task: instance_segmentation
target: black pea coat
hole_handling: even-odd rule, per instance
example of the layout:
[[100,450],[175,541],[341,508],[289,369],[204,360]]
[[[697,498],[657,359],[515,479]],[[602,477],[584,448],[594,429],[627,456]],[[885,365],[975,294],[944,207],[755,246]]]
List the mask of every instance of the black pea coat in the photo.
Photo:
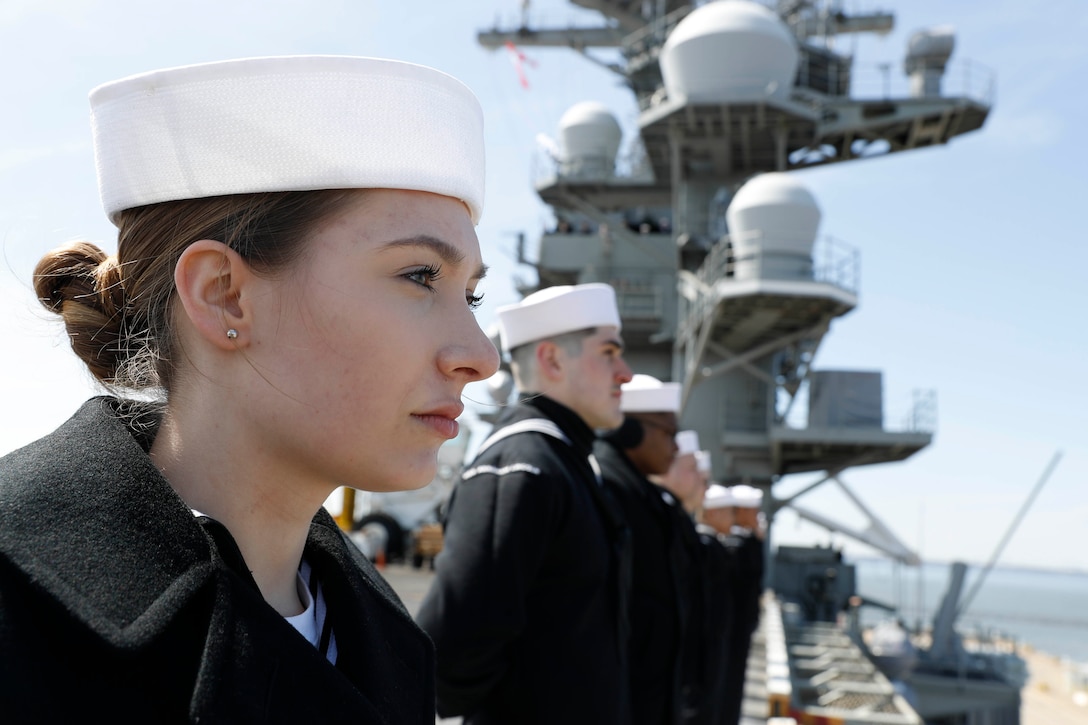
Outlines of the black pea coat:
[[716,534],[708,528],[701,528],[700,534],[704,544],[704,584],[707,588],[703,600],[708,612],[706,639],[712,650],[708,651],[703,680],[706,691],[706,708],[694,722],[710,725],[735,725],[740,722],[751,639],[759,621],[764,562],[763,541],[748,531],[735,527],[729,535]]
[[764,554],[763,541],[748,530],[735,528],[729,539],[736,538],[739,542],[736,553],[738,570],[735,597],[736,607],[729,645],[725,708],[730,722],[739,722],[742,704],[747,662],[752,636],[758,626],[760,615],[760,599],[764,569]]
[[690,721],[691,725],[737,725],[726,693],[733,626],[737,604],[735,598],[738,587],[739,568],[738,557],[739,540],[722,536],[709,527],[700,525],[698,529],[701,546],[699,568],[702,591],[700,602],[703,649],[699,670],[700,703]]
[[701,604],[703,597],[703,582],[699,574],[699,563],[701,556],[701,546],[693,518],[684,508],[678,499],[669,494],[666,500],[684,559],[683,569],[684,576],[680,583],[688,602],[688,622],[683,631],[681,679],[681,716],[684,721],[689,720],[700,706],[702,695],[699,676],[704,647],[702,633],[704,612]]
[[632,573],[630,603],[631,638],[628,650],[632,701],[632,722],[641,725],[670,725],[681,721],[682,646],[690,617],[690,594],[688,584],[692,562],[682,535],[682,527],[688,524],[677,518],[671,495],[641,474],[623,451],[609,438],[596,441],[594,449],[605,483],[621,507],[632,534]]
[[594,434],[574,412],[548,398],[525,399],[506,410],[497,423],[493,435],[519,421],[544,418],[555,423],[569,442],[531,431],[508,436],[480,453],[466,468],[451,497],[445,521],[444,549],[436,560],[436,576],[416,618],[435,643],[437,658],[438,711],[442,716],[463,715],[470,724],[610,725],[628,723],[624,645],[626,641],[624,586],[621,582],[627,535],[621,517],[609,504],[588,460]]
[[146,453],[155,426],[155,416],[121,417],[138,409],[111,398],[94,398],[51,435],[0,459],[0,712],[5,723],[86,721],[131,722],[269,723],[336,722],[434,724],[433,647],[388,586],[323,509],[313,519],[304,554],[322,583],[339,650],[335,667],[262,599],[229,534],[202,526],[159,473]]

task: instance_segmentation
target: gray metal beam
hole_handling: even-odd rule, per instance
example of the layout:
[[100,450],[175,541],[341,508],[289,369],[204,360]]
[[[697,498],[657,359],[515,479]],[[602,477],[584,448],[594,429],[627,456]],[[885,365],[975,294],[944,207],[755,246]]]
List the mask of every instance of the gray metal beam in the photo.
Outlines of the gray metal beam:
[[646,25],[646,20],[638,14],[628,11],[626,6],[632,4],[640,6],[641,2],[632,3],[614,0],[571,0],[574,4],[590,10],[594,10],[615,20],[629,32],[637,30]]
[[[741,368],[755,377],[773,387],[777,387],[777,381],[770,374],[747,361],[740,361]],[[707,343],[707,348],[713,351],[728,361],[738,357],[738,355],[722,345],[712,341]]]
[[795,341],[809,337],[818,337],[826,334],[829,327],[830,320],[826,318],[819,323],[813,326],[779,338],[751,349],[726,361],[703,369],[698,377],[703,380],[722,375],[739,366],[782,348]]
[[852,34],[870,32],[881,34],[886,34],[892,31],[894,27],[894,14],[878,11],[861,15],[848,16],[841,14],[828,14],[822,17],[815,15],[809,15],[795,24],[796,31],[805,36]]
[[512,30],[501,30],[497,28],[489,31],[480,31],[477,35],[477,41],[482,47],[492,50],[502,48],[508,42],[525,47],[562,47],[580,50],[591,47],[618,47],[622,46],[623,31],[617,28],[605,26],[596,28],[561,28],[534,30],[523,28]]

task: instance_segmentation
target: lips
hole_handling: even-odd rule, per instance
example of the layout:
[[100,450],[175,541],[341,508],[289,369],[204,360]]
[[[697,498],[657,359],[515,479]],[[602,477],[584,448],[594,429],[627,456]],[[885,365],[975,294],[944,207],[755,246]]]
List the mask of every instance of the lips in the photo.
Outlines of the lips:
[[457,401],[430,409],[424,412],[412,414],[415,418],[429,427],[442,437],[452,439],[458,435],[459,425],[456,419],[463,413],[464,405],[459,401]]

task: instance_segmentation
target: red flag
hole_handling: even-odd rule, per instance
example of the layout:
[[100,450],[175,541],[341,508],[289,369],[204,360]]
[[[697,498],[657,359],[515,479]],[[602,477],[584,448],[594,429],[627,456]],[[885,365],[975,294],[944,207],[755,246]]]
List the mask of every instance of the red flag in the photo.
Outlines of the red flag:
[[515,67],[521,86],[526,89],[530,88],[524,69],[523,64],[528,64],[531,68],[536,68],[536,62],[528,57],[515,46],[513,42],[509,40],[505,42],[505,46],[510,54],[511,61]]

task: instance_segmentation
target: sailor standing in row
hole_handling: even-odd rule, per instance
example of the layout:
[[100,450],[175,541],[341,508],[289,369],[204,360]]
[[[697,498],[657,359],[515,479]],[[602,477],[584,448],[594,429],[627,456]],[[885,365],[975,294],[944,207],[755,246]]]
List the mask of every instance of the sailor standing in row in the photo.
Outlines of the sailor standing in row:
[[[740,539],[739,579],[737,589],[734,595],[737,606],[730,662],[745,668],[752,636],[758,626],[760,615],[760,597],[762,592],[765,567],[765,526],[762,517],[763,490],[747,485],[736,485],[731,488],[735,503],[733,514],[735,522],[730,533]],[[743,669],[731,678],[732,688],[730,701],[739,719],[740,701],[743,696],[744,673]]]
[[501,340],[521,395],[517,404],[504,411],[457,484],[448,506],[443,552],[437,557],[435,578],[416,619],[436,643],[438,711],[441,716],[463,715],[465,723],[621,725],[629,721],[626,661],[629,532],[614,502],[601,485],[592,449],[596,429],[612,429],[622,424],[621,385],[632,378],[624,359],[614,288],[597,283],[546,288],[498,311]]
[[660,725],[680,722],[681,643],[687,619],[688,599],[683,587],[690,564],[676,519],[674,497],[646,477],[665,475],[678,449],[675,441],[681,400],[681,385],[638,373],[623,388],[622,408],[626,416],[621,427],[602,436],[594,447],[605,483],[620,504],[632,532],[631,638],[629,648],[633,724]]
[[736,605],[733,595],[737,587],[739,538],[728,535],[734,522],[733,512],[734,500],[729,488],[713,483],[706,491],[697,527],[702,546],[699,565],[703,587],[700,604],[704,615],[700,623],[700,636],[702,640],[698,676],[704,696],[698,716],[691,721],[692,725],[723,725],[737,721],[727,718],[724,697],[728,666],[729,644]]
[[701,680],[707,696],[701,716],[695,721],[701,725],[736,725],[740,719],[748,656],[752,637],[759,620],[759,603],[763,573],[763,529],[758,514],[762,501],[762,491],[744,484],[728,488],[715,484],[708,487],[700,516],[699,532],[702,545],[701,569],[704,588],[702,601],[707,616],[701,626],[704,644]]
[[681,722],[689,722],[699,708],[703,695],[698,677],[698,665],[703,647],[700,623],[704,614],[701,609],[703,582],[697,567],[701,554],[701,547],[695,527],[695,514],[703,502],[703,495],[706,490],[706,476],[700,468],[700,450],[697,431],[683,430],[677,433],[677,453],[665,477],[654,477],[669,493],[670,511],[675,532],[683,552],[678,581],[682,597],[686,603],[688,625],[683,628],[680,647],[682,659],[680,681],[681,703]]

